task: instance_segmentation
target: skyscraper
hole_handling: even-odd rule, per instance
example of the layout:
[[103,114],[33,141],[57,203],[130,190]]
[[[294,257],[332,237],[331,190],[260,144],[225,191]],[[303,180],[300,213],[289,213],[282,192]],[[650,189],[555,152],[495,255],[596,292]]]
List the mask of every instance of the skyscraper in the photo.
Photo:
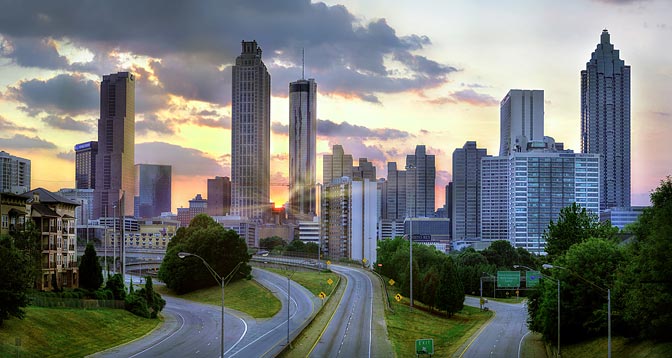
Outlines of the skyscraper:
[[406,162],[406,215],[411,218],[420,217],[433,217],[435,212],[435,178],[436,174],[435,161],[435,156],[426,154],[426,149],[424,145],[417,145],[414,155],[407,155]]
[[581,149],[583,153],[593,153],[601,155],[601,175],[600,210],[616,207],[630,207],[631,179],[630,148],[631,137],[630,108],[630,66],[625,64],[619,57],[619,53],[610,42],[610,36],[606,28],[602,32],[600,42],[586,65],[586,69],[581,71]]
[[27,159],[11,155],[4,151],[0,151],[0,192],[9,192],[17,194],[21,194],[30,190],[31,180],[31,161]]
[[75,171],[76,189],[95,189],[95,178],[96,158],[98,151],[98,142],[94,141],[90,141],[75,145],[74,149],[75,151]]
[[527,143],[533,141],[538,141],[543,140],[544,132],[544,94],[543,90],[523,90],[515,89],[509,91],[500,104],[500,156],[507,156],[514,152],[523,152],[527,151]]
[[98,153],[96,157],[94,204],[94,217],[112,216],[115,211],[114,207],[118,206],[116,212],[122,215],[133,215],[134,208],[133,201],[133,196],[135,188],[134,160],[135,130],[135,84],[134,75],[127,72],[120,72],[115,74],[104,75],[100,89],[100,117],[98,121]]
[[387,186],[387,216],[382,218],[392,221],[403,220],[406,216],[406,171],[397,169],[397,162],[388,162],[387,165],[388,169]]
[[316,214],[316,144],[317,128],[316,105],[316,94],[317,86],[314,79],[302,80],[290,83],[289,88],[289,159],[290,163],[289,178],[289,187],[290,217],[306,221]]
[[323,185],[329,184],[334,179],[340,178],[344,176],[351,177],[353,169],[353,158],[351,154],[345,154],[342,145],[333,145],[332,150],[332,154],[327,154],[323,155]]
[[207,213],[211,216],[224,216],[230,214],[231,208],[231,182],[229,177],[221,177],[217,176],[213,179],[207,179]]
[[480,180],[481,158],[487,156],[487,149],[477,148],[477,143],[474,141],[467,141],[463,147],[456,149],[453,153],[453,200],[452,227],[453,239],[459,240],[475,238],[480,236]]
[[136,187],[134,202],[135,207],[134,214],[136,218],[151,218],[158,217],[164,212],[171,212],[171,199],[172,167],[169,165],[139,164],[135,165]]
[[359,180],[368,179],[373,182],[377,181],[376,174],[376,168],[371,161],[370,163],[367,158],[359,158],[358,162],[359,166],[353,166],[353,170],[352,177],[355,180]]
[[232,125],[231,136],[232,164],[231,168],[232,190],[232,214],[260,221],[270,215],[270,114],[271,78],[262,60],[262,51],[255,41],[243,41],[241,55],[236,58],[236,63],[232,69]]

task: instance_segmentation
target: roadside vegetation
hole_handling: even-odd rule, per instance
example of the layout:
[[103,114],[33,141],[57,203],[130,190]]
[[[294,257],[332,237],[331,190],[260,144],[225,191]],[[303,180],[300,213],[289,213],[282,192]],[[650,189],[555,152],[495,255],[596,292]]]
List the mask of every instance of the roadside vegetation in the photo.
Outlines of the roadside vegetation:
[[[292,275],[291,279],[307,289],[316,296],[321,292],[323,292],[328,296],[331,294],[340,278],[336,273],[329,271],[295,271],[283,269],[265,268],[263,269],[283,276]],[[328,279],[332,281],[331,286],[328,282]]]

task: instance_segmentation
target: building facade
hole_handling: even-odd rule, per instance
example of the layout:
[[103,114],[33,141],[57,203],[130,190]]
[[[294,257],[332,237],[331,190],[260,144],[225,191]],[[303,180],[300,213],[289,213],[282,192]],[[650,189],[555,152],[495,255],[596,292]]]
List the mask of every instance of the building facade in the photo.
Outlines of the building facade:
[[453,190],[452,227],[453,239],[458,240],[471,239],[480,237],[480,211],[481,193],[480,182],[481,158],[487,157],[487,149],[477,147],[476,141],[467,141],[463,147],[456,149],[453,153],[453,161],[452,165],[453,175]]
[[188,226],[192,219],[198,214],[207,212],[207,200],[202,198],[201,194],[197,194],[193,199],[189,200],[189,204],[188,208],[177,208],[177,219],[182,227]]
[[98,152],[98,142],[94,141],[90,141],[74,145],[75,155],[75,189],[95,189],[96,159]]
[[353,166],[353,170],[352,175],[353,180],[360,180],[367,179],[370,181],[377,181],[376,174],[376,168],[371,161],[370,163],[367,158],[359,158],[358,162],[359,166]]
[[415,154],[406,156],[406,217],[433,217],[435,210],[435,179],[436,175],[435,156],[426,153],[426,149],[424,145],[416,145]]
[[620,53],[610,42],[610,36],[606,28],[601,35],[600,42],[586,65],[586,69],[581,71],[581,149],[583,153],[592,153],[601,155],[602,176],[601,181],[600,206],[602,210],[614,207],[621,207],[626,208],[630,206],[631,184],[631,132],[630,71],[630,66],[625,64],[619,57]]
[[20,194],[30,190],[31,180],[31,161],[27,159],[11,155],[4,151],[0,151],[0,192]]
[[317,126],[316,106],[317,86],[314,79],[301,80],[289,84],[289,205],[289,216],[296,219],[307,220],[316,215],[316,148]]
[[220,216],[229,215],[231,211],[231,182],[229,177],[223,177],[217,176],[213,179],[207,179],[207,213],[211,216]]
[[232,161],[231,169],[232,191],[232,214],[242,216],[253,220],[262,221],[269,215],[270,207],[270,118],[271,78],[262,59],[262,51],[255,41],[243,41],[241,55],[236,58],[236,62],[232,69],[232,112],[231,147]]
[[342,145],[333,145],[332,150],[332,154],[327,154],[323,155],[323,185],[330,184],[335,179],[339,179],[345,176],[347,177],[351,177],[353,169],[353,158],[351,154],[345,154]]
[[99,217],[107,216],[114,211],[114,206],[118,207],[123,215],[134,215],[133,195],[135,188],[134,152],[135,144],[135,80],[134,75],[127,72],[120,72],[115,74],[104,75],[100,89],[100,117],[98,121],[98,153],[96,157],[94,203],[94,216]]
[[168,165],[144,164],[135,164],[135,173],[136,177],[135,181],[134,214],[135,218],[147,218],[158,217],[164,212],[170,212],[172,208],[172,166]]
[[500,104],[500,156],[507,156],[514,152],[527,151],[527,142],[543,140],[544,132],[544,94],[543,90],[524,90],[514,89],[509,91]]

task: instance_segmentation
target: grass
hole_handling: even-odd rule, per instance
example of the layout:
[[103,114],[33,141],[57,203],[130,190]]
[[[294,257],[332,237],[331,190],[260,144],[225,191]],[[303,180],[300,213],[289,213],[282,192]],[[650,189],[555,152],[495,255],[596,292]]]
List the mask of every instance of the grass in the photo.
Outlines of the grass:
[[523,302],[526,298],[527,297],[517,297],[513,296],[515,297],[503,298],[498,298],[486,297],[488,300],[500,302],[504,303],[515,304]]
[[[317,296],[320,292],[324,292],[328,296],[331,294],[335,287],[339,277],[336,273],[332,272],[304,271],[297,271],[295,272],[289,271],[293,273],[292,280],[298,283],[307,289],[312,293]],[[264,268],[264,269],[281,275],[286,277],[288,273],[287,270],[268,268]],[[330,278],[333,282],[330,286],[327,282]]]
[[[452,355],[494,314],[489,311],[483,311],[474,307],[466,306],[459,312],[448,318],[423,311],[428,308],[415,299],[414,303],[415,309],[410,309],[408,297],[399,302],[392,298],[392,312],[386,311],[386,318],[388,334],[391,341],[397,357],[408,357],[415,356],[415,339],[432,338],[434,342],[435,356],[447,357]],[[396,293],[388,288],[390,297],[394,297]]]
[[[612,337],[612,356],[617,357],[642,358],[665,358],[672,357],[672,342],[664,343],[658,343],[650,341],[636,342],[631,342],[627,339],[622,337]],[[588,341],[570,345],[561,345],[561,356],[581,358],[589,358],[602,356],[606,356],[607,352],[607,337],[602,337]]]
[[0,357],[17,357],[16,341],[20,338],[19,357],[81,357],[113,347],[140,337],[154,329],[162,320],[148,319],[136,316],[127,311],[118,309],[98,309],[92,310],[57,308],[27,307],[25,319],[21,320],[13,318],[4,322],[0,332]]
[[[266,318],[274,316],[282,307],[281,303],[269,290],[252,280],[240,280],[231,283],[225,287],[225,306],[247,314],[255,318]],[[202,289],[181,295],[177,295],[163,286],[158,285],[153,288],[159,293],[194,301],[212,305],[221,306],[221,288],[218,286]]]

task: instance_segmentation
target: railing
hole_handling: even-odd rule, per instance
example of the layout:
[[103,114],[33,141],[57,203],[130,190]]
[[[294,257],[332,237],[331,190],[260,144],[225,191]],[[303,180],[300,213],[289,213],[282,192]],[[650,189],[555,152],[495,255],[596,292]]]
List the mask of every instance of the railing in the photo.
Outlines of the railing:
[[49,297],[38,296],[30,296],[30,305],[33,306],[53,308],[79,308],[83,309],[106,308],[124,309],[125,304],[124,300],[105,300],[85,299],[71,298]]

